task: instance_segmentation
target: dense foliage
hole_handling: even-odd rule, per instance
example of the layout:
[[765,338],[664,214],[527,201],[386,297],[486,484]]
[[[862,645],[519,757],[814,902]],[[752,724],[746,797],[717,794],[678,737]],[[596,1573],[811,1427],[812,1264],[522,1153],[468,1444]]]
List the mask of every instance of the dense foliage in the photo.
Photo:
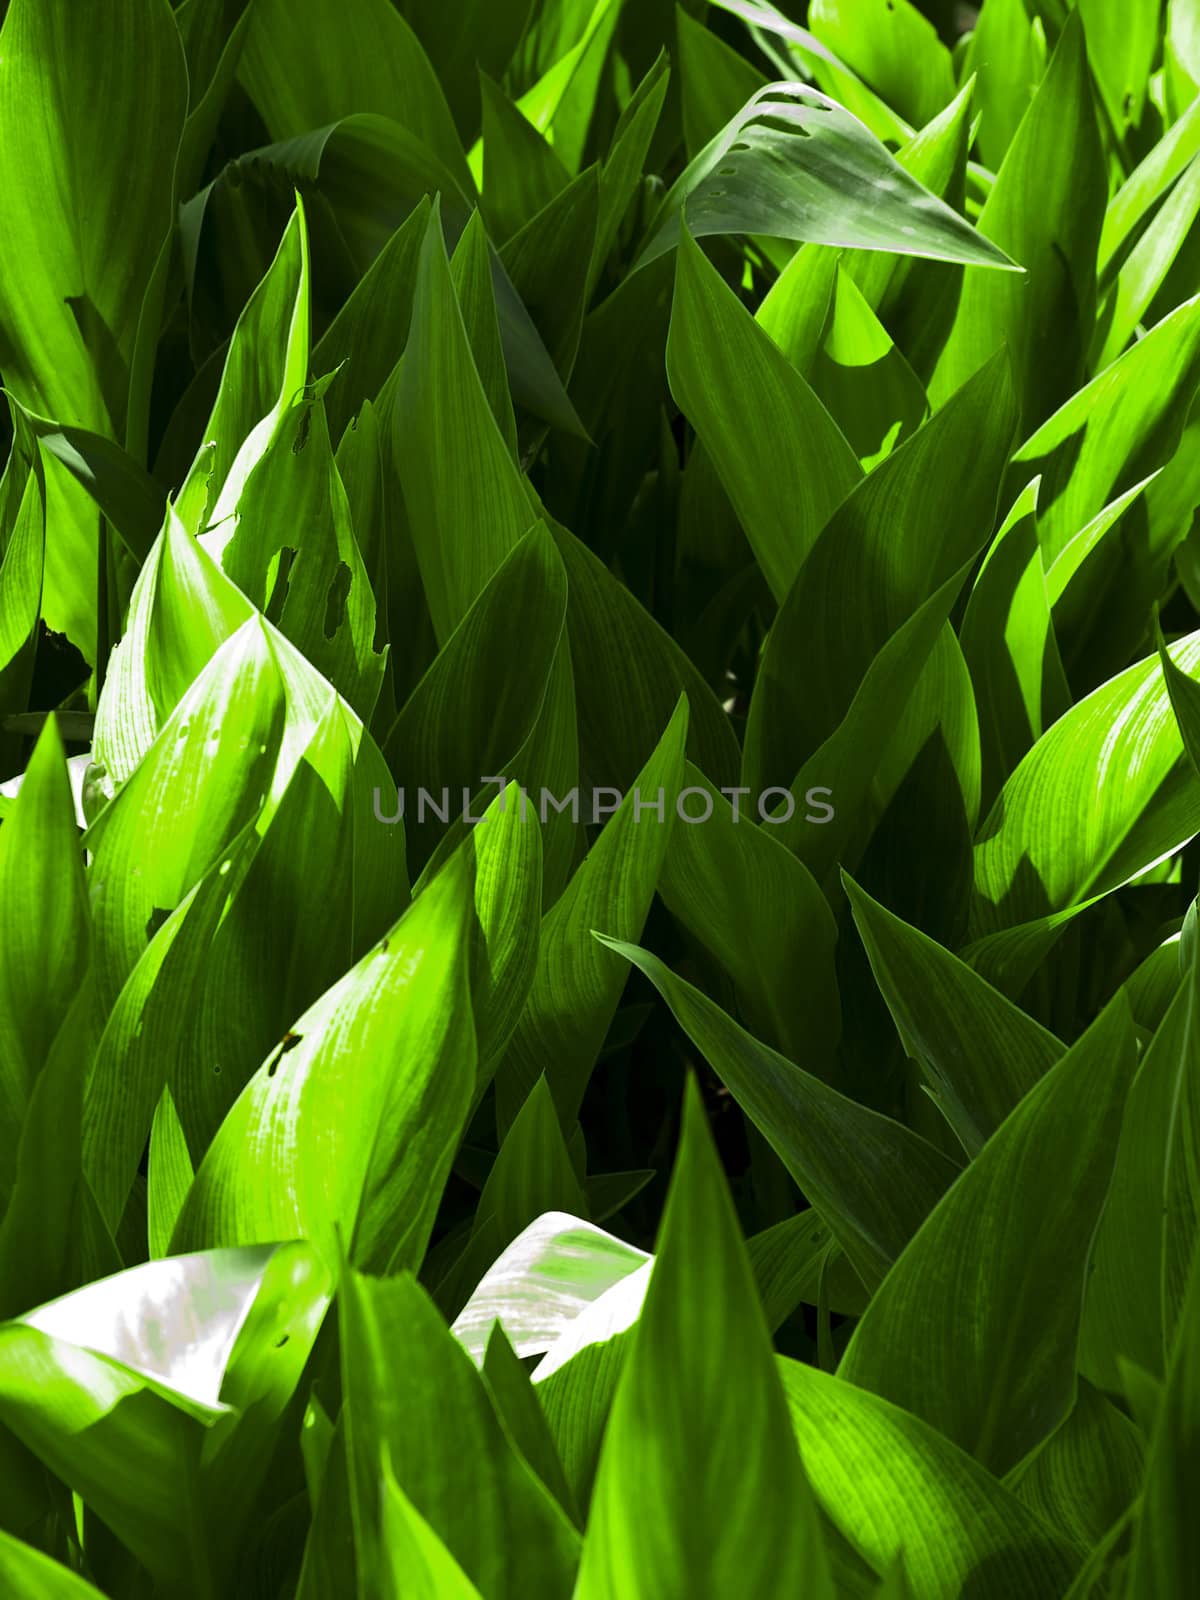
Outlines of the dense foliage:
[[762,1599],[1184,1600],[1200,1575],[1200,954],[1194,928],[1200,774],[1200,2],[1146,0],[713,0],[8,0],[0,52],[0,1158],[0,1592],[17,1600]]

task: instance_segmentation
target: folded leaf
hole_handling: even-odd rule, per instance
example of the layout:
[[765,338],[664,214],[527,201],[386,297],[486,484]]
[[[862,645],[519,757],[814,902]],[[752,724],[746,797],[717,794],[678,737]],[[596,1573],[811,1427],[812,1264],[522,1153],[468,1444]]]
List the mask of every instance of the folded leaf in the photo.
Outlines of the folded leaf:
[[274,140],[283,140],[332,123],[352,113],[375,112],[396,118],[434,151],[469,194],[472,183],[451,113],[422,44],[403,16],[382,0],[300,0],[298,5],[271,0],[255,0],[253,23],[245,44],[240,76]]
[[914,180],[857,118],[805,83],[781,82],[762,88],[688,166],[666,196],[637,264],[643,266],[676,245],[683,222],[694,238],[723,233],[749,233],[900,253],[1012,269],[1010,258]]
[[584,1221],[559,1213],[548,1213],[530,1225],[512,1242],[485,1274],[451,1328],[477,1364],[482,1365],[492,1324],[499,1323],[519,1357],[547,1352],[587,1307],[650,1261],[646,1253]]

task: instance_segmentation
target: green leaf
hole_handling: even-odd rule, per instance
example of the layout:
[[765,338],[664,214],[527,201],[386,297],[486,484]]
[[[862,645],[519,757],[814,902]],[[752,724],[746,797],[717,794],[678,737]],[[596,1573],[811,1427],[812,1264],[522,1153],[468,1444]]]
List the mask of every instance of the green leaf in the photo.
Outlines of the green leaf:
[[376,400],[401,356],[408,337],[420,252],[429,224],[430,204],[423,199],[379,252],[312,351],[312,369],[318,373],[338,373],[324,397],[331,439],[341,440],[353,416],[361,413],[362,402]]
[[128,779],[146,755],[158,734],[220,646],[254,615],[254,608],[238,588],[225,576],[201,544],[189,534],[173,510],[168,510],[167,520],[134,586],[123,639],[115,647],[97,706],[92,755],[107,785],[116,789]]
[[982,161],[994,171],[998,171],[1032,99],[1036,86],[1045,69],[1045,36],[1031,19],[1022,0],[985,0],[976,23],[969,56],[969,69],[977,75],[976,98],[980,114],[979,147]]
[[[900,143],[912,133],[908,124],[893,111],[832,51],[812,33],[798,26],[769,0],[712,0],[718,7],[741,18],[754,32],[752,36],[766,48],[765,53],[791,76],[812,79],[823,91],[845,107],[877,137],[890,143]],[[772,47],[768,34],[785,41],[786,53],[781,59],[778,47]]]
[[280,629],[365,720],[369,719],[378,698],[387,656],[375,650],[376,603],[352,522],[349,503],[335,461],[322,400],[306,396],[298,399],[279,416],[273,442],[251,471],[221,534],[220,564],[254,605],[276,617]]
[[773,83],[760,90],[688,166],[666,196],[636,265],[644,266],[676,245],[683,225],[696,238],[717,234],[750,233],[1004,268],[1015,266],[1008,256],[912,178],[864,125],[826,96],[802,83]]
[[1176,952],[1174,996],[1146,1051],[1128,1102],[1108,1202],[1098,1230],[1084,1316],[1081,1364],[1092,1380],[1119,1393],[1123,1365],[1132,1362],[1156,1379],[1165,1373],[1185,1291],[1188,1267],[1195,1247],[1200,1196],[1197,1157],[1200,1131],[1200,1018],[1196,1015],[1200,979],[1193,948],[1183,960]]
[[588,1213],[599,1222],[603,1222],[623,1211],[657,1174],[655,1168],[643,1168],[631,1171],[595,1174],[584,1178],[584,1189],[588,1202]]
[[580,1214],[585,1208],[584,1195],[573,1165],[545,1077],[539,1078],[505,1138],[481,1194],[478,1211],[480,1222],[492,1221],[499,1239],[488,1263],[529,1225],[549,1210]]
[[752,1037],[700,991],[670,972],[656,957],[634,945],[605,940],[651,979],[678,1021],[779,1156],[813,1206],[818,1211],[869,1289],[875,1289],[957,1174],[955,1163],[902,1125],[843,1096]]
[[1110,1182],[1124,1103],[1138,1063],[1130,1015],[1119,998],[1024,1098],[936,1207],[876,1293],[851,1338],[838,1374],[925,1419],[999,1476],[1018,1465],[1065,1420],[1074,1402],[1077,1346],[1089,1251]]
[[[920,377],[927,381],[954,322],[963,279],[963,267],[877,251],[859,250],[846,253],[842,259],[870,305],[875,309]],[[973,82],[968,80],[954,100],[930,123],[900,144],[895,160],[914,179],[956,211],[965,213],[968,152],[973,137]]]
[[195,1501],[188,1493],[198,1469],[203,1430],[188,1409],[172,1405],[133,1371],[21,1323],[8,1323],[0,1333],[0,1415],[8,1427],[88,1504],[156,1577],[183,1595],[203,1594],[210,1568],[202,1549]]
[[809,9],[809,23],[816,38],[827,45],[895,110],[916,127],[924,127],[954,97],[955,85],[950,53],[938,37],[934,27],[909,0],[815,0]]
[[1105,1535],[1127,1515],[1140,1492],[1145,1464],[1145,1444],[1138,1429],[1127,1416],[1084,1380],[1080,1382],[1077,1400],[1069,1417],[1034,1455],[1025,1468],[1007,1478],[1008,1486],[1049,1525],[1065,1529],[1080,1545],[1089,1548],[1101,1546]]
[[[254,1350],[255,1303],[281,1253],[294,1260],[294,1246],[244,1251],[220,1251],[152,1263],[98,1282],[4,1325],[0,1333],[0,1414],[8,1426],[99,1515],[160,1582],[182,1596],[218,1593],[221,1541],[205,1538],[203,1456],[224,1416],[236,1424],[222,1396],[226,1380]],[[289,1305],[271,1307],[275,1341],[286,1331],[294,1335],[302,1365],[306,1344],[300,1333],[313,1303],[297,1276]],[[240,1405],[270,1394],[271,1380],[261,1373],[253,1386],[241,1388]]]
[[[1141,644],[1147,608],[1156,598],[1183,529],[1168,524],[1175,516],[1174,500],[1179,488],[1188,496],[1186,453],[1182,451],[1167,468],[1161,468],[1123,492],[1072,537],[1044,573],[1044,589],[1053,609],[1054,633],[1064,641],[1065,655],[1059,654],[1070,676],[1085,671],[1091,679],[1101,676],[1110,659],[1115,667],[1123,664],[1135,639]],[[1108,592],[1120,599],[1102,607],[1095,603]]]
[[458,241],[451,262],[451,275],[477,368],[493,415],[503,435],[510,454],[516,461],[519,449],[516,423],[504,357],[496,304],[491,251],[481,214],[475,211]]
[[[973,930],[976,937],[1072,909],[1113,890],[1176,848],[1200,828],[1200,787],[1184,753],[1156,655],[1128,668],[1073,707],[1044,734],[1010,777],[977,839]],[[1187,672],[1200,660],[1199,633],[1171,646],[1173,659]]]
[[89,966],[91,936],[86,885],[73,799],[61,740],[54,717],[49,718],[35,748],[13,810],[0,829],[0,911],[6,931],[0,950],[0,1198],[6,1195],[16,1155],[16,1142],[29,1097],[61,1025],[81,989]]
[[28,410],[13,396],[10,403],[21,408],[23,419],[48,456],[60,463],[91,496],[138,564],[145,560],[162,526],[166,512],[166,493],[133,457],[103,434],[49,420]]
[[436,209],[422,245],[411,333],[401,368],[394,417],[394,448],[421,576],[439,640],[444,643],[497,569],[538,516],[495,421],[477,371],[454,290]]
[[589,296],[600,277],[643,177],[643,169],[662,114],[669,86],[670,72],[665,51],[661,51],[622,112],[600,173],[600,208],[588,285]]
[[[30,411],[117,441],[123,438],[142,301],[172,223],[174,162],[187,108],[187,79],[183,50],[172,18],[158,0],[134,0],[99,31],[80,26],[76,8],[65,0],[18,0],[7,9],[0,60],[0,147],[4,157],[0,187],[0,231],[8,243],[0,273],[0,320],[5,330],[0,364],[6,385]],[[90,659],[96,648],[95,584],[98,517],[85,491],[59,478],[47,552],[45,607],[49,627],[68,633]]]
[[743,56],[699,21],[692,18],[683,6],[676,6],[675,16],[681,91],[681,107],[685,146],[689,158],[696,156],[757,91],[766,85],[768,79]]
[[[651,746],[684,694],[689,704],[687,755],[717,784],[735,783],[739,764],[737,739],[715,693],[674,638],[655,621],[633,595],[580,540],[556,523],[551,527],[568,576],[568,629],[573,660],[588,666],[576,672],[581,762],[595,786],[616,785],[623,791],[632,784]],[[622,684],[620,704],[616,704],[608,686],[616,680]]]
[[530,310],[539,334],[559,373],[569,377],[577,352],[590,282],[600,210],[600,175],[597,167],[588,168],[502,246],[501,260],[516,291]]
[[769,1327],[774,1331],[803,1303],[815,1306],[821,1302],[844,1315],[858,1316],[868,1300],[864,1288],[819,1215],[810,1208],[747,1238],[746,1246]]
[[819,1076],[830,1078],[842,1025],[834,954],[838,935],[831,911],[809,872],[753,817],[735,808],[689,763],[680,799],[684,809],[672,831],[659,890],[670,912],[718,959],[733,978],[750,1028],[790,1057],[804,1057]]
[[[544,1485],[505,1434],[481,1378],[417,1283],[408,1274],[375,1280],[347,1272],[341,1291],[342,1377],[349,1417],[348,1452],[361,1567],[369,1583],[383,1556],[381,1533],[372,1502],[378,1493],[381,1460],[386,1449],[398,1485],[480,1591],[490,1596],[546,1595],[547,1600],[570,1596],[579,1546],[578,1534]],[[406,1351],[403,1363],[394,1359],[397,1348]]]
[[[734,1213],[694,1082],[688,1084],[680,1151],[662,1221],[653,1273],[606,1428],[576,1593],[582,1600],[619,1593],[633,1597],[685,1592],[740,1593],[752,1598],[790,1592],[832,1597],[834,1591],[815,1506],[788,1419],[767,1329]],[[747,1436],[756,1442],[751,1456],[741,1446]]]
[[981,1600],[1011,1600],[1016,1594],[1034,1600],[1060,1600],[1082,1555],[1058,1531],[1040,1521],[979,1464],[918,1418],[843,1379],[780,1357],[779,1366],[805,1468],[820,1505],[837,1529],[880,1571],[900,1560],[914,1594],[934,1600],[956,1600],[966,1592]]
[[1099,250],[1098,264],[1102,279],[1107,279],[1126,242],[1187,166],[1200,148],[1200,103],[1193,102],[1178,120],[1149,151],[1120,187],[1107,206]]
[[[298,1600],[331,1600],[343,1593],[348,1585],[357,1590],[358,1570],[346,1444],[347,1414],[343,1406],[329,1440],[327,1459],[316,1500],[312,1522],[306,1542],[297,1593]],[[311,1399],[304,1423],[315,1414]]]
[[152,1122],[148,1152],[147,1193],[147,1226],[150,1259],[159,1259],[168,1254],[170,1240],[187,1193],[194,1178],[194,1168],[169,1084],[164,1089]]
[[1112,302],[1096,334],[1099,348],[1093,365],[1103,369],[1123,351],[1144,319],[1154,321],[1151,307],[1159,290],[1190,235],[1200,213],[1200,157],[1193,157],[1120,269],[1112,293]]
[[540,1074],[545,1073],[562,1118],[571,1120],[578,1112],[589,1077],[617,1007],[628,974],[626,968],[591,937],[595,927],[616,929],[618,936],[640,937],[676,821],[674,808],[683,777],[688,708],[682,699],[630,792],[626,794],[569,883],[543,920],[537,966],[529,997],[511,1041],[499,1086],[501,1123],[506,1126]]
[[468,195],[474,188],[450,110],[418,35],[387,0],[269,0],[257,0],[240,70],[241,81],[263,117],[272,140],[281,141],[333,123],[353,113],[376,113],[394,118],[436,153]]
[[599,81],[618,21],[623,0],[579,0],[579,4],[565,6],[560,14],[551,13],[541,34],[540,75],[520,97],[519,108],[549,139],[573,177],[579,172],[600,86]]
[[[1023,265],[1025,278],[967,271],[954,328],[930,384],[931,399],[937,406],[1004,343],[1010,349],[1022,419],[1028,431],[1069,398],[1080,379],[1091,335],[1095,298],[1094,263],[1106,191],[1105,172],[1092,95],[1083,30],[1074,15],[1064,31],[1033,101],[1014,138],[979,217],[979,231]],[[1055,149],[1055,161],[1047,165],[1046,149]]]
[[1123,984],[1137,1025],[1151,1033],[1159,1026],[1179,988],[1181,934],[1176,932],[1154,948]]
[[381,1481],[382,1503],[380,1514],[380,1593],[396,1600],[479,1600],[479,1592],[397,1483],[391,1468],[389,1457],[385,1453]]
[[4,1532],[0,1532],[0,1578],[11,1594],[20,1595],[21,1600],[99,1600],[102,1592],[66,1567],[44,1554]]
[[975,1157],[1013,1109],[1065,1052],[1061,1043],[954,955],[875,901],[845,873],[842,878],[874,974],[907,1054],[920,1065],[926,1088],[970,1156]]
[[[220,1398],[226,1408],[206,1435],[202,1449],[200,1491],[207,1537],[217,1571],[226,1582],[241,1557],[257,1514],[275,1503],[270,1475],[282,1425],[299,1414],[291,1401],[312,1354],[331,1296],[332,1280],[309,1245],[296,1241],[271,1247],[262,1266],[258,1288],[239,1327],[221,1379]],[[171,1264],[159,1262],[145,1268],[146,1273]],[[262,1252],[237,1253],[249,1261]]]
[[1129,1569],[1128,1594],[1150,1593],[1171,1600],[1187,1594],[1200,1552],[1194,1515],[1197,1463],[1195,1443],[1200,1422],[1200,1254],[1198,1249],[1193,1257],[1176,1340],[1148,1452],[1144,1485]]
[[509,1244],[542,1216],[551,1212],[587,1216],[587,1201],[568,1148],[545,1076],[539,1078],[503,1138],[499,1151],[484,1184],[466,1245],[444,1278],[437,1282],[436,1299],[448,1314],[459,1311],[475,1286]]
[[[991,529],[1002,474],[1016,419],[1005,358],[998,356],[905,443],[856,486],[832,514],[780,606],[765,647],[753,691],[745,737],[744,780],[753,787],[790,783],[799,768],[844,721],[879,652],[894,646],[899,628],[976,554]],[[855,628],[841,626],[842,596],[855,595]],[[831,783],[817,768],[817,782]]]
[[171,912],[214,863],[236,834],[259,814],[276,769],[285,722],[283,686],[264,624],[253,618],[219,648],[170,716],[135,772],[94,822],[84,840],[93,857],[90,873],[97,973],[101,1003],[107,1011],[151,939],[156,913]]
[[[471,204],[453,175],[423,142],[394,120],[371,112],[344,117],[333,125],[253,152],[238,164],[268,185],[282,180],[305,187],[313,186],[335,214],[337,226],[359,270],[365,272],[391,238],[396,227],[425,197],[437,195],[450,241],[457,238],[469,220]],[[580,423],[529,315],[495,257],[493,267],[502,338],[515,399],[544,421],[581,437]]]
[[[0,1223],[0,1315],[16,1315],[27,1307],[71,1290],[103,1268],[120,1264],[84,1178],[81,1161],[81,1126],[84,1080],[95,1041],[94,993],[90,979],[86,978],[66,1013],[29,1094],[15,1151],[5,1153],[3,1176],[3,1219]],[[91,1233],[101,1236],[98,1247],[93,1250]]]
[[641,1310],[651,1271],[651,1262],[612,1288],[581,1313],[563,1333],[535,1369],[531,1376],[577,1505],[585,1508],[590,1502],[603,1439],[615,1392],[632,1340],[632,1328]]
[[236,507],[247,478],[270,446],[291,403],[307,383],[310,354],[310,285],[308,232],[302,204],[297,196],[295,209],[268,270],[238,318],[226,356],[218,394],[203,435],[204,442],[179,493],[176,510],[190,533],[211,529],[208,550],[218,562],[234,526],[222,526]]
[[[247,33],[257,0],[233,0],[230,7],[222,0],[184,0],[176,9],[176,21],[187,59],[189,83],[188,114],[176,163],[175,188],[177,196],[190,196],[197,187],[240,64]],[[142,403],[149,405],[148,383],[143,385]],[[154,310],[154,318],[161,316],[161,305]]]
[[979,712],[984,804],[990,805],[1008,775],[1045,731],[1070,705],[1070,696],[1057,643],[1051,609],[1055,596],[1054,570],[1045,573],[1038,537],[1037,514],[1040,480],[1035,479],[1017,498],[994,539],[972,587],[960,631],[960,642],[969,668]]
[[839,862],[852,869],[887,807],[930,738],[940,737],[949,756],[954,730],[946,728],[955,716],[961,721],[958,779],[960,824],[968,826],[977,807],[978,749],[967,672],[947,617],[967,570],[964,564],[901,625],[870,664],[842,720],[784,788],[785,800],[769,820],[781,841],[794,850],[828,894],[833,892],[832,875]]
[[1039,473],[1043,479],[1039,502],[1039,534],[1047,566],[1056,559],[1073,536],[1117,496],[1171,459],[1180,443],[1190,404],[1200,382],[1200,299],[1185,301],[1115,362],[1065,402],[1013,456],[1013,468],[1025,483]]
[[1089,60],[1105,102],[1109,116],[1118,135],[1140,121],[1145,102],[1150,75],[1160,43],[1160,18],[1158,4],[1141,7],[1132,12],[1118,0],[1078,0],[1078,11],[1086,28]]
[[1200,773],[1200,685],[1181,670],[1172,658],[1162,634],[1160,622],[1156,614],[1154,622],[1154,634],[1165,683],[1184,747],[1193,767]]
[[821,245],[804,245],[798,248],[764,296],[755,313],[755,320],[768,334],[800,374],[810,381],[836,310],[837,290],[841,274],[842,253]]
[[170,1086],[195,1165],[256,1067],[290,1027],[390,926],[409,898],[403,869],[404,837],[401,825],[381,826],[376,800],[387,774],[378,751],[356,725],[351,712],[307,666],[322,695],[316,706],[301,713],[289,682],[289,711],[297,726],[282,794],[271,816],[259,819],[257,847],[230,885],[230,899],[201,968],[202,994],[191,1025],[168,1053]]
[[[479,1056],[475,1096],[478,1101],[490,1082],[524,1006],[536,970],[542,905],[543,851],[541,827],[521,811],[519,784],[510,783],[486,810],[481,824],[471,830],[462,850],[474,856],[475,908],[471,997]],[[435,855],[426,871],[431,874],[439,864]]]
[[880,1584],[876,1594],[876,1600],[913,1600],[912,1591],[909,1585],[902,1559],[898,1557],[888,1569]]
[[[0,715],[25,711],[33,669],[42,593],[45,546],[45,485],[38,458],[26,469],[23,451],[13,448],[0,481]],[[4,745],[8,742],[0,734],[0,760],[6,759]]]
[[[737,302],[686,230],[680,238],[667,360],[672,392],[711,455],[775,598],[783,600],[829,516],[862,476],[851,448],[802,377]],[[803,456],[788,445],[799,436],[807,441]]]
[[440,0],[410,0],[406,10],[432,62],[464,138],[476,133],[479,121],[479,68],[498,80],[509,63],[525,29],[530,11],[528,0],[464,0],[451,11]]
[[839,266],[829,327],[809,375],[816,394],[839,425],[866,472],[917,431],[929,412],[925,391],[904,356],[864,298],[846,267]]
[[1163,43],[1164,87],[1171,119],[1193,100],[1200,85],[1200,61],[1197,57],[1197,17],[1193,0],[1172,0],[1168,5]]
[[556,197],[571,181],[568,171],[545,138],[490,77],[480,73],[483,126],[483,203],[490,229],[501,242],[513,236]]
[[203,968],[227,897],[228,877],[239,852],[236,844],[187,895],[156,933],[119,994],[105,1025],[87,1078],[82,1146],[85,1171],[103,1217],[114,1234],[118,1227],[150,1133],[155,1111],[167,1087],[171,1063],[184,1053],[187,1030],[196,1027],[195,1011],[203,993]]
[[580,1521],[546,1418],[529,1376],[500,1325],[492,1326],[482,1371],[493,1403],[508,1432],[526,1459],[577,1527]]
[[145,1264],[83,1288],[19,1318],[19,1324],[121,1364],[193,1405],[202,1421],[223,1412],[222,1389],[234,1348],[277,1248],[270,1246],[245,1249],[215,1250]]
[[474,1086],[474,1035],[466,997],[465,945],[471,886],[457,862],[426,888],[388,935],[299,1019],[239,1096],[201,1163],[176,1229],[172,1248],[300,1236],[311,1239],[328,1262],[336,1261],[339,1233],[354,1260],[387,1268],[420,1263]]

